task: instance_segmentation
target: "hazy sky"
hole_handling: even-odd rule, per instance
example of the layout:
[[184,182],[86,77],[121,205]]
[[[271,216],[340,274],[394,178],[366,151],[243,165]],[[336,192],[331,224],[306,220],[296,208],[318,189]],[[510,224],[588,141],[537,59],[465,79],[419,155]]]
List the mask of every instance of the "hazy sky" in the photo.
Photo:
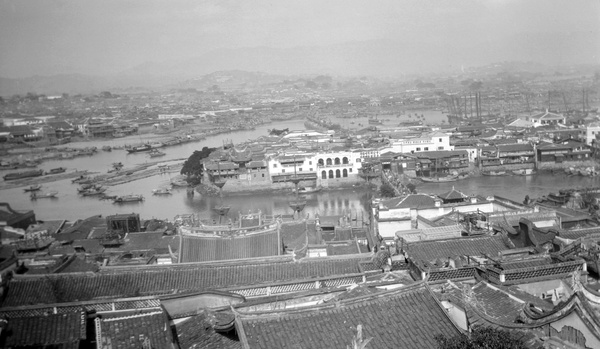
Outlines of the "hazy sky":
[[600,31],[600,0],[384,0],[370,1],[348,0],[302,0],[298,1],[278,0],[200,1],[161,0],[0,0],[0,77],[19,77],[74,72],[92,74],[115,73],[146,62],[177,61],[199,56],[217,48],[323,46],[348,42],[378,40],[412,42],[426,41],[462,43],[475,40],[495,40],[530,33],[596,33]]

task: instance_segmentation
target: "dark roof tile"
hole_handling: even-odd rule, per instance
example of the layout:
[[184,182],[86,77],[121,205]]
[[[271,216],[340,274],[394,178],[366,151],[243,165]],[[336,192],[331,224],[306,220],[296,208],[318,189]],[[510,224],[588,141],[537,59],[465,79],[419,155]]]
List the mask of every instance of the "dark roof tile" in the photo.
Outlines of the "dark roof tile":
[[459,333],[425,284],[421,283],[392,291],[365,296],[298,310],[273,312],[258,314],[243,314],[239,316],[239,323],[243,328],[243,335],[239,338],[243,342],[247,342],[249,348],[280,348],[289,347],[291,342],[299,348],[345,348],[350,344],[359,324],[363,327],[363,338],[373,338],[367,347],[374,349],[399,347],[406,348],[438,348],[434,335],[452,336]]
[[483,236],[479,237],[467,237],[455,238],[444,240],[420,241],[407,244],[405,249],[408,258],[417,261],[425,261],[434,262],[439,259],[445,260],[450,257],[465,256],[480,256],[484,254],[492,256],[497,256],[500,251],[509,249],[502,236]]

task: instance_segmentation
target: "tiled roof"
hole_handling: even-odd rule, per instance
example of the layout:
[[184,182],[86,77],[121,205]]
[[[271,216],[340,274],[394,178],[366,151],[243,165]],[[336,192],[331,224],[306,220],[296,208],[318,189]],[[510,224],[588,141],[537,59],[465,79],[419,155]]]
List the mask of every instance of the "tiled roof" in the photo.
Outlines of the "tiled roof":
[[101,244],[100,246],[100,241],[96,239],[83,239],[79,240],[74,240],[71,245],[75,248],[80,247],[84,249],[86,254],[91,254],[102,253],[104,249],[104,248]]
[[226,334],[222,334],[215,331],[213,327],[216,321],[213,314],[206,311],[203,312],[175,325],[175,329],[177,336],[179,347],[182,349],[242,349],[241,343],[234,336]]
[[459,333],[453,324],[425,284],[421,283],[394,290],[312,307],[306,309],[239,315],[236,325],[242,343],[249,348],[281,348],[288,347],[292,344],[298,348],[347,348],[351,343],[352,338],[356,333],[358,325],[362,325],[363,338],[373,338],[368,345],[370,349],[403,347],[404,348],[438,348],[434,335],[452,336]]
[[332,258],[306,259],[296,263],[291,257],[280,257],[264,261],[258,260],[240,260],[233,262],[201,263],[103,268],[100,272],[93,274],[82,273],[68,274],[57,274],[35,277],[22,277],[16,276],[10,281],[10,285],[2,306],[10,306],[54,303],[146,295],[156,295],[186,292],[213,290],[310,278],[359,273],[358,262],[365,258],[361,256],[353,256],[345,258]]
[[180,253],[180,259],[181,263],[236,259],[243,258],[249,258],[275,256],[281,254],[281,247],[276,229],[271,231],[233,237],[199,237],[187,235],[182,235],[182,245]]
[[298,250],[302,248],[307,245],[307,225],[306,221],[302,221],[298,222],[294,221],[295,222],[286,222],[281,224],[280,229],[280,234],[282,243],[287,249],[292,250]]
[[55,272],[62,273],[86,272],[96,272],[99,268],[96,262],[84,260],[76,257],[77,258],[71,258],[63,267]]
[[565,117],[562,115],[558,114],[547,111],[545,111],[529,117],[532,119],[542,119],[549,120],[562,119]]
[[236,164],[231,162],[219,162],[218,164],[214,162],[206,162],[204,165],[207,170],[215,171],[224,170],[230,170],[237,169],[240,167]]
[[161,232],[144,232],[140,233],[129,233],[125,236],[123,245],[122,245],[117,248],[112,248],[108,250],[130,251],[153,250],[160,254],[164,254],[169,252],[168,247],[170,246],[172,251],[177,251],[179,247],[179,236],[169,236],[165,235]]
[[173,341],[173,337],[166,314],[161,310],[157,310],[148,312],[124,315],[108,316],[104,314],[100,317],[96,318],[96,335],[98,348],[107,349],[118,349],[143,348],[144,343],[150,344],[149,348],[168,348],[172,347]]
[[379,202],[381,206],[391,209],[408,208],[416,208],[433,207],[435,204],[435,198],[429,195],[423,194],[411,194],[403,198],[396,198]]
[[255,168],[266,167],[267,165],[265,161],[263,160],[252,160],[254,161],[250,161],[246,166],[248,168]]
[[10,348],[33,348],[70,348],[74,349],[79,348],[79,342],[86,339],[85,313],[81,310],[67,313],[57,314],[49,314],[42,316],[20,317],[14,317],[8,318],[8,323],[6,328],[2,330],[2,337],[6,336],[1,347]]
[[577,229],[569,230],[560,230],[558,236],[562,238],[570,239],[574,240],[588,235],[600,233],[600,228],[598,227],[594,227],[590,228]]
[[327,254],[328,256],[353,254],[362,253],[356,241],[351,240],[351,241],[328,243],[326,244]]
[[533,152],[533,147],[531,144],[527,143],[524,143],[520,144],[513,144],[499,145],[498,147],[498,151],[501,152],[520,152],[529,151]]
[[77,221],[71,226],[63,230],[55,236],[56,240],[61,241],[65,241],[69,242],[78,239],[83,239],[87,238],[91,231],[96,227],[106,226],[106,222],[104,218],[100,215],[96,215],[88,218],[84,220]]
[[450,257],[467,256],[480,256],[484,254],[492,256],[497,256],[500,251],[510,248],[505,243],[502,236],[483,236],[481,237],[467,237],[455,238],[444,240],[422,241],[410,243],[405,248],[408,258],[417,261],[427,261],[432,262],[438,259],[445,260]]
[[437,196],[444,200],[460,200],[466,198],[467,196],[461,192],[453,188],[450,191],[442,194],[440,194]]

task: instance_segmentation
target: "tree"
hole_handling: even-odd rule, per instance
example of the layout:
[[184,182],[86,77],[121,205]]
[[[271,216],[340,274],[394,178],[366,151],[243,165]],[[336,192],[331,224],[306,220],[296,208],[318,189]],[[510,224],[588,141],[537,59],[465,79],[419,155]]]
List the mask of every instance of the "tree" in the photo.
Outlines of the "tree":
[[187,182],[194,185],[201,183],[202,178],[203,174],[203,167],[202,160],[208,157],[216,148],[203,147],[201,151],[195,151],[184,163],[180,173],[187,176]]
[[526,349],[525,343],[522,340],[517,338],[507,331],[484,327],[474,327],[469,336],[463,334],[459,334],[449,338],[442,335],[435,336],[439,349]]
[[396,196],[395,190],[392,185],[391,185],[388,183],[383,183],[380,187],[380,193],[382,197],[392,197]]

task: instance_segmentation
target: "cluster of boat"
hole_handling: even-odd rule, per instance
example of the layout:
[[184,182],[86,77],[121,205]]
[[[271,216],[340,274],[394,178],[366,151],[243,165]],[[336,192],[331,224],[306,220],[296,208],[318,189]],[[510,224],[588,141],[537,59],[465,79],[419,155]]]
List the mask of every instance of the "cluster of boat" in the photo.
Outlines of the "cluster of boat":
[[580,168],[568,167],[570,168],[565,168],[564,171],[567,175],[578,175],[586,177],[593,177],[598,175],[600,173],[594,168],[596,167],[590,167]]
[[37,185],[32,185],[24,189],[25,193],[29,192],[30,193],[30,197],[32,200],[44,198],[55,198],[58,193],[57,191],[53,191],[43,192],[41,190],[42,186],[39,184],[35,184]]

